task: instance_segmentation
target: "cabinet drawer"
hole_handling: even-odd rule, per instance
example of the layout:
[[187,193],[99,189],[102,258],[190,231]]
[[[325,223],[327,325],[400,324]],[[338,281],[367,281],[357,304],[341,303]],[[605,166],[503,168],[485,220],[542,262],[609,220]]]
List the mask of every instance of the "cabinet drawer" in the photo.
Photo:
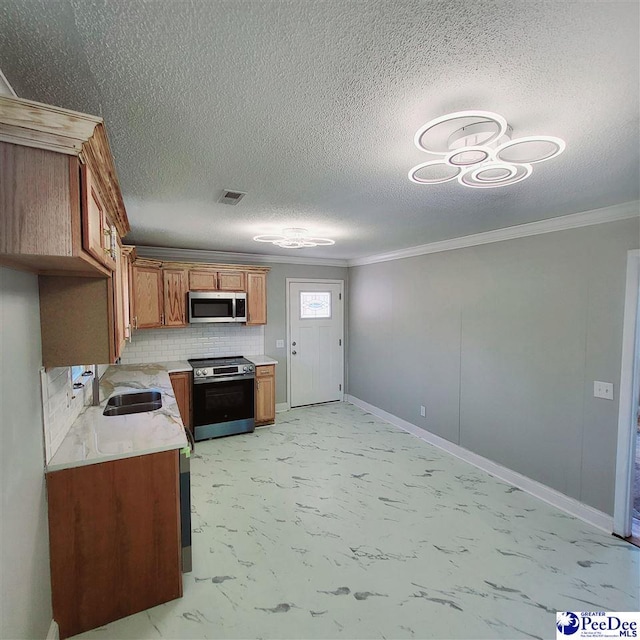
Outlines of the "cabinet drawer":
[[256,377],[260,377],[273,376],[275,375],[275,365],[261,365],[256,367]]

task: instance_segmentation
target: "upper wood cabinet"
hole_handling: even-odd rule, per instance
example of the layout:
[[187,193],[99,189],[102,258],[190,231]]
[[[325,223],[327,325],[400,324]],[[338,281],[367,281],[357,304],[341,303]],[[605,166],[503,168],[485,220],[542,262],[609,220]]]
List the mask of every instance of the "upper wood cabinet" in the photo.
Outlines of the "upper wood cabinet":
[[188,289],[188,272],[184,269],[163,269],[164,299],[164,325],[168,327],[180,327],[187,326],[186,311],[186,297]]
[[0,264],[48,275],[63,274],[105,277],[116,269],[116,235],[123,236],[130,230],[102,119],[21,99],[0,96],[0,260]]
[[217,275],[218,283],[218,289],[221,291],[239,291],[244,292],[246,289],[246,284],[245,273],[241,271],[219,271]]
[[43,365],[49,367],[85,363],[113,363],[121,354],[128,328],[128,279],[124,275],[119,238],[130,230],[102,118],[15,98],[0,96],[0,264],[39,273],[40,309]]
[[132,268],[132,283],[131,304],[134,329],[156,328],[163,327],[182,327],[187,326],[186,310],[186,299],[188,288],[188,273],[186,269],[178,268],[163,268],[146,264],[142,260],[141,264],[134,264]]
[[179,327],[189,326],[188,321],[187,295],[189,291],[246,291],[248,312],[246,325],[257,325],[266,324],[267,317],[266,306],[266,274],[270,268],[245,265],[235,265],[227,270],[226,265],[208,265],[204,263],[168,262],[146,258],[138,258],[132,268],[132,315],[134,328]]
[[202,269],[193,269],[189,271],[189,291],[246,291],[246,279],[245,272],[237,270],[230,270],[218,271]]
[[217,272],[193,269],[189,271],[189,291],[213,291],[217,290]]
[[81,185],[82,197],[82,243],[85,250],[89,253],[100,263],[112,271],[116,269],[117,265],[116,247],[118,239],[117,232],[106,212],[91,172],[87,167],[83,166],[81,171],[82,179]]
[[157,267],[139,266],[134,264],[132,271],[132,313],[134,329],[151,328],[163,327],[164,313],[163,278],[161,269]]
[[262,325],[267,323],[266,292],[266,273],[247,273],[247,304],[248,308],[247,325]]

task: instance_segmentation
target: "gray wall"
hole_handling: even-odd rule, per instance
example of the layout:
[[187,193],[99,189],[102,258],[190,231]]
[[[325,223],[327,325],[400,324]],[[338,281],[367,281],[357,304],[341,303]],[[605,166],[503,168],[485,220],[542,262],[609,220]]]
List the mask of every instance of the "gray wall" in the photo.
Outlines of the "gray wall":
[[348,300],[347,268],[342,267],[315,266],[287,264],[269,264],[271,269],[267,278],[267,324],[265,328],[265,353],[270,355],[277,359],[279,363],[276,367],[276,403],[285,403],[287,391],[287,353],[286,346],[282,349],[276,349],[276,339],[284,339],[286,344],[286,278],[334,279],[345,280],[345,296]]
[[[349,394],[612,515],[613,511],[618,396],[627,250],[639,248],[639,220],[634,219],[349,269]],[[593,380],[614,382],[615,402],[593,398]],[[426,405],[426,418],[420,418],[419,405]]]
[[0,368],[0,468],[2,503],[0,518],[1,585],[0,600],[0,638],[45,638],[52,618],[48,545],[47,509],[43,471],[44,463],[41,396],[39,370],[42,363],[39,315],[39,304],[37,276],[0,267],[0,315],[1,337]]

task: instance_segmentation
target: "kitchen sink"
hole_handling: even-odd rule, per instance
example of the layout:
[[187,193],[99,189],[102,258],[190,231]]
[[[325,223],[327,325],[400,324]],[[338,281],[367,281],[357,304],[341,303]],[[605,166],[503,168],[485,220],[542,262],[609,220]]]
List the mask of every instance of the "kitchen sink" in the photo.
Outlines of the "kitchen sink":
[[111,396],[107,403],[102,415],[109,416],[117,416],[156,410],[162,407],[161,391],[155,390],[146,391],[123,393]]

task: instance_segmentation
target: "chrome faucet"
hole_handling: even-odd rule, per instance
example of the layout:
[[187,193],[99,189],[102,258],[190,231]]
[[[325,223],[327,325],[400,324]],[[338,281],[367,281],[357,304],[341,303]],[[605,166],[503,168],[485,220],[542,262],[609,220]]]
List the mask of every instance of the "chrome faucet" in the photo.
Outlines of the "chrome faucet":
[[92,400],[92,405],[97,407],[100,403],[100,395],[98,369],[98,364],[93,365],[94,369],[94,376],[92,382],[92,391],[93,395]]

